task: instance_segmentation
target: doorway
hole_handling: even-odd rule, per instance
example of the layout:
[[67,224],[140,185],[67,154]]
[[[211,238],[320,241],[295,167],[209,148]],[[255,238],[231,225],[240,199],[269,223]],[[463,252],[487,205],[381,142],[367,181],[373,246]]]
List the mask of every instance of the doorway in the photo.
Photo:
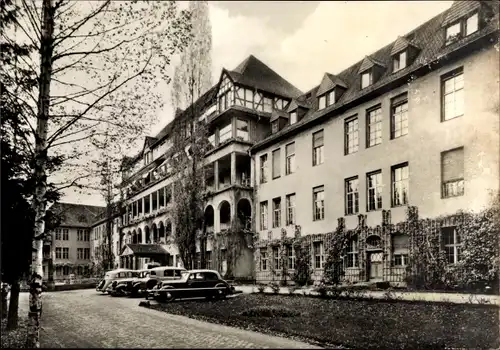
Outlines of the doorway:
[[381,252],[371,252],[369,253],[368,254],[368,262],[369,278],[370,282],[382,281],[383,277],[383,253]]

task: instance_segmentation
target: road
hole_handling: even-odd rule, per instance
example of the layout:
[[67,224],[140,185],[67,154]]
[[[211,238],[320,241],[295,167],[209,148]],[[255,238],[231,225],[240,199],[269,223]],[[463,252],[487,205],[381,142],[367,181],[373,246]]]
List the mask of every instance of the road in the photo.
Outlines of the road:
[[[196,320],[137,306],[142,299],[116,298],[101,294],[92,289],[43,293],[43,312],[41,322],[41,347],[46,348],[232,348],[318,348],[318,347],[288,339]],[[20,312],[27,312],[27,293],[20,293]]]

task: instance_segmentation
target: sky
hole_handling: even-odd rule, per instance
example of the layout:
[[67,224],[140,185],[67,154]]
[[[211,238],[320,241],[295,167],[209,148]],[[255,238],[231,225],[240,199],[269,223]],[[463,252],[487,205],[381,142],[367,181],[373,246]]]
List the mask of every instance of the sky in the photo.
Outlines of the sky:
[[[418,26],[451,6],[452,1],[302,1],[209,1],[210,18],[212,29],[212,72],[214,84],[218,81],[222,68],[233,69],[251,53],[291,83],[304,92],[319,84],[325,72],[336,74],[396,39],[398,35],[404,35]],[[166,107],[157,115],[159,122],[151,128],[151,135],[156,135],[172,118],[173,112],[168,102],[170,95],[169,87],[165,86]],[[61,201],[93,205],[104,205],[104,201],[99,194],[82,195],[69,192]],[[173,64],[179,61],[174,59]]]

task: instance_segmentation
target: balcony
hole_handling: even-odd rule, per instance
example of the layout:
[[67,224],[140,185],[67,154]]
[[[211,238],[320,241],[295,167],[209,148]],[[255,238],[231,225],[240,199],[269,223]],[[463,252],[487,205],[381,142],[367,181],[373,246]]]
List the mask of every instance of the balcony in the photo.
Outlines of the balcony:
[[235,185],[248,188],[250,189],[252,186],[250,174],[251,174],[251,158],[247,155],[234,152],[220,158],[214,162],[205,166],[205,186],[207,193],[220,192]]

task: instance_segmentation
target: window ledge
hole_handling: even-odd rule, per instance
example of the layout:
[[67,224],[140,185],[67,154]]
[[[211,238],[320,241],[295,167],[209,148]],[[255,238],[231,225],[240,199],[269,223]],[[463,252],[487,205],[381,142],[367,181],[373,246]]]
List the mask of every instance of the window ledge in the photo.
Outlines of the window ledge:
[[449,121],[454,120],[456,119],[464,116],[464,114],[456,116],[446,119],[442,118],[441,122],[443,123]]
[[406,204],[396,205],[391,205],[391,208],[395,208],[406,207],[410,204],[407,203]]

